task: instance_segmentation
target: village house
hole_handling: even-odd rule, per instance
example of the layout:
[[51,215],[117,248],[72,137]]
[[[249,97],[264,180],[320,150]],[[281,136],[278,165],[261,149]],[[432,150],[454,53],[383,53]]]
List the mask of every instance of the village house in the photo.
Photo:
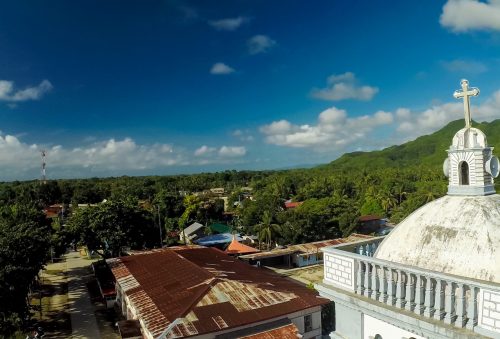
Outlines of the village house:
[[[182,337],[205,338],[267,338],[271,335],[281,335],[288,337],[299,335],[303,338],[320,338],[322,333],[321,318],[321,308],[330,302],[318,296],[316,292],[288,279],[284,278],[265,268],[256,268],[229,256],[217,249],[194,246],[184,246],[140,252],[133,252],[133,255],[107,260],[116,282],[116,304],[126,319],[135,321],[135,328],[140,329],[145,338],[178,338]],[[128,322],[127,327],[129,331],[132,323]]]

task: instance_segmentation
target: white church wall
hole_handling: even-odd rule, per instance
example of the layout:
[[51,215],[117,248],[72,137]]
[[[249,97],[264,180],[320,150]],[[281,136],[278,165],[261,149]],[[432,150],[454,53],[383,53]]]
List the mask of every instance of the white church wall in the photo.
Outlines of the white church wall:
[[479,326],[494,332],[500,333],[500,294],[485,290],[481,288],[480,294],[479,313],[478,324]]
[[354,259],[328,253],[324,253],[324,278],[325,282],[333,284],[338,286],[342,288],[354,291],[355,289],[355,263]]
[[408,331],[406,331],[390,324],[365,314],[363,317],[363,339],[408,339],[412,338],[417,339],[424,339],[424,338]]

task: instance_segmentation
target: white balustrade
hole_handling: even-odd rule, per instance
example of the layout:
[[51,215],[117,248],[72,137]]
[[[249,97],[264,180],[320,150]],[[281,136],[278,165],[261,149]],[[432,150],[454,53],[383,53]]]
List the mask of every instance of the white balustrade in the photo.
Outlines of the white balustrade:
[[[475,332],[484,329],[500,333],[500,319],[492,318],[500,315],[500,284],[479,281],[445,274],[373,258],[376,249],[382,238],[376,238],[352,244],[344,244],[325,248],[325,269],[325,284],[332,285],[389,306],[404,309],[420,316],[442,321],[446,324],[470,330]],[[345,277],[353,281],[343,283],[327,278],[327,266],[329,276]]]

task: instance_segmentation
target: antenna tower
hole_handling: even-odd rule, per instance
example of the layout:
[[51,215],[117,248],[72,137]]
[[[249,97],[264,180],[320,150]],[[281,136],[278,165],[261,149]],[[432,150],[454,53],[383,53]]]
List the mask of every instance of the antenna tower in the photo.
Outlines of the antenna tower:
[[42,184],[46,184],[46,152],[45,150],[41,150],[40,152],[41,156],[41,182]]

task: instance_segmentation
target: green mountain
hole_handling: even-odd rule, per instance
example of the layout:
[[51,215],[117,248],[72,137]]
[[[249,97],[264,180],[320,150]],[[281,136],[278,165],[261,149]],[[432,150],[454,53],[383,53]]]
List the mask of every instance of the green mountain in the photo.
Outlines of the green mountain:
[[[347,153],[335,160],[324,166],[336,170],[356,169],[365,168],[369,169],[393,167],[414,166],[422,165],[436,168],[440,167],[447,156],[446,151],[451,144],[454,134],[464,126],[464,121],[461,119],[452,122],[434,133],[429,135],[422,136],[412,141],[399,145],[389,147],[379,151]],[[479,129],[485,133],[490,146],[500,146],[500,118],[489,123],[487,122],[479,123],[473,122],[472,126]],[[493,152],[500,156],[499,151]]]

